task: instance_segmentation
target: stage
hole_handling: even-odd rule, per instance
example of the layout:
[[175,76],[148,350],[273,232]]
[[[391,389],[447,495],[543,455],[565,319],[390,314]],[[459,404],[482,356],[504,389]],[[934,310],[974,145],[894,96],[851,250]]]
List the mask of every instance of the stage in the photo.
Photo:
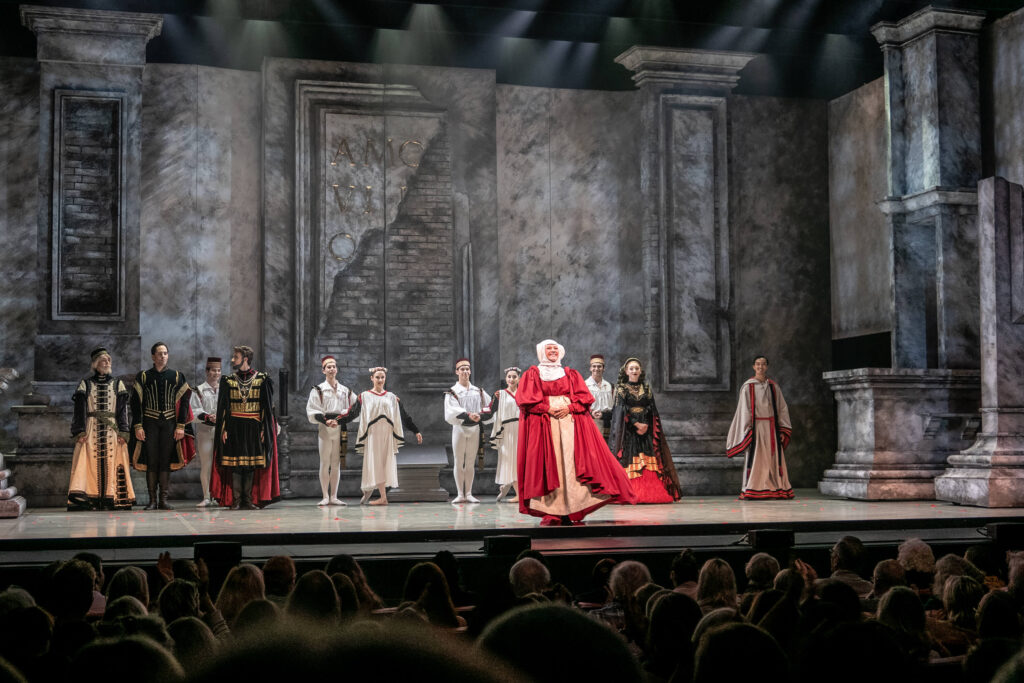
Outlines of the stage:
[[317,507],[313,499],[284,500],[264,510],[248,512],[198,508],[188,501],[173,501],[175,511],[85,512],[30,508],[21,518],[0,520],[0,566],[29,565],[67,557],[78,550],[93,550],[110,563],[151,562],[159,551],[170,550],[174,556],[185,556],[196,541],[235,541],[243,544],[243,557],[255,560],[282,553],[299,558],[321,558],[341,551],[365,558],[419,558],[445,548],[461,556],[481,556],[484,537],[504,534],[529,535],[533,547],[547,554],[604,554],[667,552],[683,547],[710,549],[737,546],[750,529],[783,528],[794,530],[796,548],[830,546],[841,534],[854,534],[867,543],[890,544],[915,536],[932,543],[974,543],[984,541],[983,528],[989,522],[1024,522],[1024,510],[969,507],[934,501],[869,502],[828,497],[808,488],[789,501],[741,501],[732,496],[686,498],[671,505],[607,506],[587,518],[585,527],[538,527],[538,519],[519,514],[517,505],[484,500],[479,504],[453,506],[447,503],[393,503],[387,506],[360,506],[352,499],[347,507]]

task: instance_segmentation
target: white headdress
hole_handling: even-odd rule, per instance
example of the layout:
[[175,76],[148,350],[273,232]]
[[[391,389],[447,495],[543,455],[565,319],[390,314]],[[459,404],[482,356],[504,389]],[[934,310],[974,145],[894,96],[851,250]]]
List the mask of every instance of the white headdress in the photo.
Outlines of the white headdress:
[[[553,381],[565,376],[565,370],[561,365],[561,361],[565,355],[565,350],[563,346],[553,339],[546,339],[538,344],[536,348],[539,362],[538,365],[539,374],[542,381]],[[548,361],[545,354],[545,347],[552,344],[556,345],[558,349],[558,357],[556,361]]]

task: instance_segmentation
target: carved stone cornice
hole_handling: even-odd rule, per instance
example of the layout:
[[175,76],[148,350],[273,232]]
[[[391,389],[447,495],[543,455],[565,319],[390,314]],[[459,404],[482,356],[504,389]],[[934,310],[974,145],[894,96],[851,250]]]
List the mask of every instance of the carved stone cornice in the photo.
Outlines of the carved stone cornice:
[[162,31],[162,16],[157,14],[75,9],[22,5],[19,10],[22,23],[37,35],[37,60],[42,61],[92,63],[128,66],[141,66],[145,64],[145,48],[148,41]]
[[680,87],[720,94],[726,94],[733,89],[739,80],[739,73],[756,54],[749,53],[639,46],[633,46],[615,58],[615,62],[634,72],[632,78],[639,87],[651,83],[672,87]]
[[897,22],[881,21],[871,27],[872,34],[883,47],[897,47],[935,31],[976,34],[981,30],[986,16],[984,12],[952,9],[939,9],[928,6]]

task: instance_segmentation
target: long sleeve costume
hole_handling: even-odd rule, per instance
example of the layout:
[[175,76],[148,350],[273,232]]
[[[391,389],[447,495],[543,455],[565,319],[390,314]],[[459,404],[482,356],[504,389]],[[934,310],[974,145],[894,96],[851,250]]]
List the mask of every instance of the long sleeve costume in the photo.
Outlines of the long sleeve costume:
[[788,408],[780,387],[771,378],[761,382],[751,377],[740,389],[738,405],[727,438],[727,456],[731,458],[743,454],[745,458],[740,497],[744,499],[791,499],[794,495],[788,476],[785,458],[785,450],[791,441],[792,429]]

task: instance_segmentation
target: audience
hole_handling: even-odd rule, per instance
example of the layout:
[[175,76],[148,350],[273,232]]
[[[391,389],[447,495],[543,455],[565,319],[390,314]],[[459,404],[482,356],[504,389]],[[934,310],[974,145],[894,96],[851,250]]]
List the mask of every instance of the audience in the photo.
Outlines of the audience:
[[244,563],[230,570],[214,605],[209,594],[206,564],[162,554],[154,567],[163,587],[150,607],[147,574],[139,567],[122,567],[111,577],[101,602],[103,560],[88,553],[43,567],[30,591],[11,586],[0,593],[0,681],[100,680],[130,671],[149,681],[214,680],[240,677],[318,679],[343,670],[346,677],[372,674],[385,657],[389,676],[486,680],[565,680],[596,671],[598,679],[676,683],[741,679],[874,683],[919,680],[929,683],[1024,680],[1022,597],[1024,593],[1024,555],[1010,554],[1005,565],[993,546],[972,546],[963,556],[948,554],[935,563],[931,548],[918,538],[901,544],[895,556],[876,563],[870,582],[859,575],[865,549],[857,538],[846,536],[833,545],[829,557],[831,576],[820,581],[810,563],[797,559],[783,570],[769,554],[755,553],[745,564],[746,585],[741,601],[731,564],[713,556],[697,570],[696,554],[688,548],[671,559],[671,590],[655,584],[644,561],[600,559],[589,574],[573,577],[562,561],[551,563],[573,587],[593,585],[572,608],[568,587],[553,583],[546,559],[536,552],[523,553],[507,572],[499,559],[490,573],[466,573],[469,590],[460,587],[470,625],[456,610],[449,577],[462,580],[455,557],[445,551],[434,555],[447,569],[434,562],[418,562],[407,572],[401,597],[389,593],[390,609],[370,587],[365,574],[352,555],[335,555],[324,570],[299,570],[289,556],[272,557],[262,567]]

